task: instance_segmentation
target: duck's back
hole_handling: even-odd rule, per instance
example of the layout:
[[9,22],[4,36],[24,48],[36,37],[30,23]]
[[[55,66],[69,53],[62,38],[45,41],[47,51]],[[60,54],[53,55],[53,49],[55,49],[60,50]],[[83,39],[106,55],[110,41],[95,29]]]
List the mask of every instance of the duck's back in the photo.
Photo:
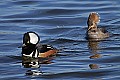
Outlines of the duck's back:
[[92,29],[87,32],[87,37],[93,39],[101,39],[109,37],[109,35],[108,31],[103,28],[99,28],[95,29]]

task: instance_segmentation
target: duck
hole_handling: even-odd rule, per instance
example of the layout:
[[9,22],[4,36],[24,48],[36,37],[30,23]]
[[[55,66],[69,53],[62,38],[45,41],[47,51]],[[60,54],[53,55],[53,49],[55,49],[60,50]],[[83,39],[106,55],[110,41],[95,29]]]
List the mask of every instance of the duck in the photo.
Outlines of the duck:
[[98,13],[96,12],[91,12],[89,15],[87,22],[88,28],[86,34],[86,38],[89,39],[101,40],[110,36],[109,32],[104,28],[100,28],[99,29],[98,24],[100,21],[100,17]]
[[23,39],[22,50],[22,56],[24,56],[34,58],[46,58],[51,56],[56,55],[56,54],[59,50],[50,45],[46,44],[41,44],[39,43],[40,39],[39,35],[36,33],[32,31],[31,31],[24,33]]

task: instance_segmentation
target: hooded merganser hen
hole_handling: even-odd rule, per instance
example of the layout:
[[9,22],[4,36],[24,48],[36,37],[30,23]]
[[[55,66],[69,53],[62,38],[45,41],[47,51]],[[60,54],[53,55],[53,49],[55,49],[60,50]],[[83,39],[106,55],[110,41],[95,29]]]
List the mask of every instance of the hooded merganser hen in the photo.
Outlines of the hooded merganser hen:
[[91,13],[90,13],[88,18],[87,25],[88,25],[87,36],[88,39],[94,39],[101,40],[101,39],[109,37],[109,33],[107,32],[108,31],[103,28],[98,28],[97,25],[100,21],[100,18],[98,13],[94,12],[93,12]]
[[36,58],[40,57],[45,58],[49,57],[50,56],[55,55],[58,51],[58,50],[50,45],[45,45],[39,44],[40,39],[38,35],[39,34],[37,34],[34,32],[28,32],[24,34],[23,39],[22,51],[22,55],[25,56]]

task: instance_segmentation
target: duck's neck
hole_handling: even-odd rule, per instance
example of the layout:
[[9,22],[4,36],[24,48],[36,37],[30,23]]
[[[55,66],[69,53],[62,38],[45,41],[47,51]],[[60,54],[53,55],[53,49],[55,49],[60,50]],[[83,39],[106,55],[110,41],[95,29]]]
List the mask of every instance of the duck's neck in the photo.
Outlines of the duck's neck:
[[33,57],[37,58],[39,53],[36,47],[36,45],[31,44],[29,45],[28,45],[22,48],[22,55],[25,56]]
[[88,24],[88,31],[95,30],[97,30],[97,24],[95,23],[94,22],[92,26],[89,26]]

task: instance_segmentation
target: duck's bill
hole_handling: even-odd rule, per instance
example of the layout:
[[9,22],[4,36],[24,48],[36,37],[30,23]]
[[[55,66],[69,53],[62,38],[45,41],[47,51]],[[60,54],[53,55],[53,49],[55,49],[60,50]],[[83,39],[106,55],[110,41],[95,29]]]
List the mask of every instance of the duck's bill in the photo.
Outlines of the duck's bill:
[[88,31],[93,27],[89,27],[87,31]]
[[24,44],[23,44],[20,46],[17,47],[20,48],[27,46]]

